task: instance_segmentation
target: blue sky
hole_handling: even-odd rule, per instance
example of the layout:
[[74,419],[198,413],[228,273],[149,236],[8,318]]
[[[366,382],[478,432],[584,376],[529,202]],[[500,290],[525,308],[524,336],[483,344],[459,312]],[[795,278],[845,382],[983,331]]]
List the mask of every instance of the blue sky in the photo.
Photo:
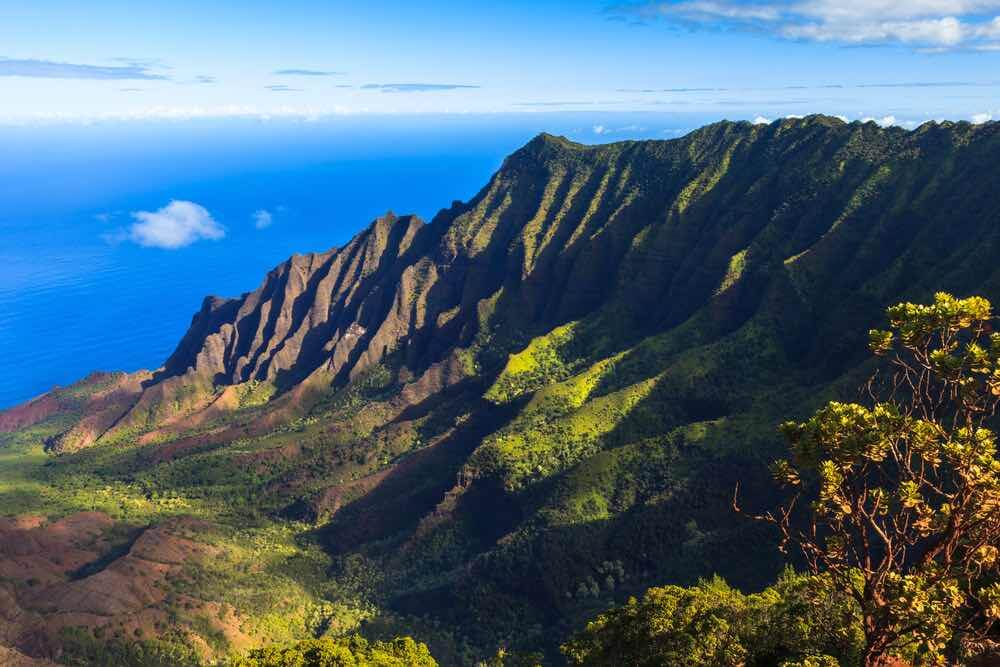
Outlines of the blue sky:
[[698,112],[733,118],[775,117],[820,112],[908,125],[936,118],[985,120],[1000,113],[1000,0],[696,0],[633,2],[527,0],[447,2],[286,0],[282,2],[92,1],[87,3],[54,0],[31,3],[4,3],[0,10],[0,121],[40,122],[241,116],[309,118],[350,113],[544,112],[573,110]]

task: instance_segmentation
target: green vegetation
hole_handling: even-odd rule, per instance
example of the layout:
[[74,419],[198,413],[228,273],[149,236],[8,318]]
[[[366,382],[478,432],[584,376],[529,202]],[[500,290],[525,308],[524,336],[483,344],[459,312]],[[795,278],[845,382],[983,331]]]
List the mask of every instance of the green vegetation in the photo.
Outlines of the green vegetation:
[[731,258],[724,278],[716,292],[717,295],[726,291],[732,287],[741,277],[746,265],[746,257],[747,249],[743,249],[735,254]]
[[271,647],[249,651],[248,655],[232,659],[227,663],[227,667],[437,667],[438,663],[434,660],[425,644],[416,642],[410,637],[397,638],[387,642],[370,642],[357,635],[337,640],[327,639],[305,640],[286,647]]
[[507,402],[527,392],[566,376],[566,364],[559,349],[572,339],[577,327],[576,322],[558,327],[545,335],[533,339],[526,348],[510,356],[500,376],[486,394],[486,398],[498,402]]
[[67,629],[62,632],[63,645],[63,653],[60,658],[60,662],[71,667],[198,667],[202,662],[197,653],[184,643],[176,638],[130,641],[117,638],[98,639],[83,630]]
[[[989,301],[980,297],[961,299],[939,292],[931,305],[903,303],[888,309],[891,331],[871,330],[871,347],[877,355],[891,355],[892,378],[882,396],[873,388],[873,406],[831,402],[806,422],[787,422],[782,428],[791,445],[794,461],[778,460],[774,467],[775,476],[796,495],[780,509],[762,517],[780,528],[785,542],[798,543],[813,572],[827,572],[838,589],[850,593],[860,609],[866,639],[865,666],[880,666],[890,654],[913,653],[932,665],[957,658],[971,645],[986,639],[1000,612],[1000,466],[994,433],[988,428],[1000,402],[1000,334],[992,333],[994,319]],[[814,495],[809,528],[795,526],[793,514],[797,501]]]
[[671,665],[695,667],[705,665],[723,667],[808,665],[817,667],[857,665],[863,649],[864,639],[859,615],[851,600],[825,577],[810,577],[786,572],[774,585],[757,594],[745,595],[718,578],[702,582],[690,588],[672,586],[649,589],[641,599],[632,598],[624,605],[599,616],[562,648],[570,664],[596,666],[629,665],[648,667]]
[[[570,663],[585,665],[789,665],[877,667],[901,662],[923,665],[963,664],[995,645],[994,625],[1000,617],[1000,572],[997,565],[1000,540],[1000,462],[992,432],[987,427],[1000,401],[1000,334],[993,333],[991,304],[980,296],[961,300],[940,292],[931,305],[900,304],[888,310],[892,331],[870,331],[872,351],[891,358],[893,376],[883,397],[869,384],[873,406],[830,402],[806,422],[787,422],[781,427],[791,445],[794,461],[779,459],[772,468],[777,479],[796,493],[782,508],[757,517],[778,527],[785,541],[799,544],[812,574],[787,573],[760,594],[744,595],[718,578],[689,587],[654,588],[592,621],[562,649]],[[808,502],[807,520],[797,510]]]
[[277,390],[273,383],[252,380],[238,387],[238,394],[239,406],[243,408],[260,406],[265,404],[276,394]]
[[[1000,146],[1000,125],[929,124],[911,132],[811,116],[764,126],[718,122],[676,141],[615,143],[594,148],[543,135],[515,153],[471,202],[451,207],[429,226],[388,216],[341,249],[284,263],[251,296],[207,303],[160,380],[147,375],[141,401],[107,396],[122,376],[101,376],[58,393],[60,411],[0,437],[0,511],[30,525],[84,511],[105,512],[116,524],[84,539],[78,561],[31,581],[0,578],[0,602],[73,597],[49,586],[140,582],[142,624],[80,631],[99,644],[161,641],[187,648],[203,663],[271,644],[289,650],[300,640],[344,647],[342,638],[362,634],[372,646],[403,634],[421,638],[442,665],[561,664],[560,643],[574,661],[601,663],[603,646],[617,637],[649,637],[650,650],[758,664],[857,665],[872,638],[872,604],[842,594],[850,577],[820,566],[811,576],[782,574],[781,531],[731,511],[735,485],[746,509],[782,506],[768,466],[787,449],[775,425],[793,419],[796,448],[826,452],[810,434],[841,422],[870,423],[876,407],[835,412],[857,400],[857,387],[889,358],[866,355],[866,330],[892,302],[928,300],[939,289],[1000,299],[996,200],[990,180]],[[174,524],[202,555],[141,567],[168,571],[161,581],[127,559],[136,534]],[[918,484],[904,515],[933,530],[905,550],[933,539],[952,498],[934,496]],[[940,640],[930,619],[897,654],[928,661]],[[936,360],[950,373],[994,353],[991,340],[982,343]],[[807,495],[817,489],[826,455],[791,462]],[[3,634],[59,644],[41,612],[32,627]],[[989,549],[976,556],[985,576],[973,591],[983,601],[996,579]],[[911,602],[935,609],[944,598],[917,588]],[[976,608],[964,587],[957,620],[972,619]],[[212,367],[186,385],[185,374],[198,356]],[[805,495],[788,528],[810,525]],[[843,461],[845,483],[861,480],[852,459]],[[982,455],[988,442],[974,435],[961,442]],[[896,628],[892,605],[874,625]],[[806,572],[811,562],[794,552],[791,565]],[[893,499],[903,487],[885,484]]]

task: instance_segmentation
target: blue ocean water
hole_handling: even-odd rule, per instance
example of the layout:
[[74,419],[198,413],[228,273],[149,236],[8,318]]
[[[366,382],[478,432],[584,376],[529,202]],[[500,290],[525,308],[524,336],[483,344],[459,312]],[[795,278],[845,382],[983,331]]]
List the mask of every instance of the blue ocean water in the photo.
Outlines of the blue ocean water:
[[[681,114],[539,114],[347,117],[311,122],[234,120],[13,127],[0,128],[0,344],[0,408],[16,404],[57,386],[68,384],[95,370],[131,370],[157,367],[170,354],[206,294],[233,296],[257,287],[268,270],[294,253],[323,250],[343,243],[383,212],[416,213],[427,219],[456,199],[471,199],[507,155],[542,130],[593,143],[632,138],[673,138],[711,119]],[[120,239],[136,211],[155,211],[173,200],[188,200],[204,206],[225,229],[225,237],[171,250],[140,246]],[[252,213],[262,209],[272,212],[273,224],[257,230]]]

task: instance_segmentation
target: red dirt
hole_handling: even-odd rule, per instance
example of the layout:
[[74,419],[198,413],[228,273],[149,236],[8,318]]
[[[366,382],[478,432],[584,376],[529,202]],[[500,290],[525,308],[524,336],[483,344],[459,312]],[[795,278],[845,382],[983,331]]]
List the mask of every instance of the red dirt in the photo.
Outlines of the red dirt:
[[[99,513],[80,513],[46,524],[38,517],[0,519],[0,644],[11,656],[11,648],[29,657],[58,658],[60,628],[85,627],[106,637],[114,636],[154,638],[168,621],[169,580],[181,576],[186,561],[215,557],[220,552],[217,548],[198,541],[197,535],[207,524],[191,519],[173,519],[144,530],[129,547],[126,553],[86,576],[73,576],[86,565],[100,562],[113,546],[108,540],[108,531],[113,525],[111,518]],[[246,638],[227,627],[235,642],[244,642]],[[200,601],[187,601],[196,610],[206,605]],[[4,653],[0,652],[0,664],[4,664]],[[216,605],[214,618],[220,613]]]
[[0,433],[8,433],[32,425],[57,413],[64,409],[62,403],[50,392],[20,405],[14,407],[0,413]]

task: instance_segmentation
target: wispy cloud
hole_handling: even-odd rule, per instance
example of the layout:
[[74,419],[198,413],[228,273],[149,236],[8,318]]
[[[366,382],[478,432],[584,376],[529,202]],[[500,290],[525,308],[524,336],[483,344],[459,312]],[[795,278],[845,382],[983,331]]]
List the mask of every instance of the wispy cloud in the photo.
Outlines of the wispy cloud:
[[265,88],[274,92],[301,92],[305,89],[299,88],[291,87],[287,85],[283,84],[274,84],[265,86]]
[[637,89],[619,88],[615,92],[630,93],[689,93],[712,92],[723,92],[731,89],[725,88],[715,88],[708,87],[704,88],[647,88]]
[[389,93],[422,92],[447,91],[459,89],[476,89],[481,87],[478,85],[456,84],[405,83],[395,83],[393,84],[367,84],[360,87],[365,90],[378,90],[382,92]]
[[170,77],[152,70],[152,64],[140,62],[130,62],[125,64],[109,66],[68,63],[45,60],[0,58],[0,76],[55,79],[125,80],[165,80]]
[[814,90],[874,89],[943,88],[1000,87],[1000,81],[904,81],[902,82],[884,82],[853,84],[827,84],[803,85],[728,87],[680,88],[618,88],[616,92],[640,94],[665,93],[698,93],[721,92],[764,92]]
[[259,209],[252,214],[252,219],[257,230],[268,228],[273,223],[274,217],[272,213],[264,209]]
[[192,85],[196,86],[201,85],[213,85],[218,83],[218,78],[210,75],[197,75],[193,77],[181,79],[173,79],[179,85]]
[[860,84],[853,86],[860,89],[873,88],[935,88],[958,87],[971,87],[997,85],[994,83],[986,83],[962,81],[932,81],[928,82],[912,81],[910,82],[884,83]]
[[[820,100],[802,98],[798,99],[780,98],[782,99],[753,99],[752,105],[775,107],[790,106],[813,105]],[[730,99],[718,99],[711,101],[715,104],[728,107],[745,107],[751,104],[748,100],[740,98],[732,98]]]
[[526,107],[559,107],[582,106],[616,106],[626,104],[627,100],[599,100],[576,100],[562,101],[558,100],[546,101],[540,101],[518,102],[512,103],[513,106]]
[[282,76],[297,76],[318,77],[341,76],[345,74],[345,72],[324,70],[304,69],[296,69],[280,69],[272,72],[273,75]]
[[592,101],[537,101],[533,102],[522,102],[514,103],[514,106],[535,107],[553,107],[576,106],[590,106],[596,103]]
[[117,57],[108,59],[112,62],[120,63],[128,65],[141,67],[149,69],[172,70],[173,68],[162,60],[158,58]]
[[648,128],[633,124],[612,128],[602,124],[592,126],[593,133],[599,135],[606,135],[620,133],[637,133],[646,132]]
[[155,212],[141,211],[133,212],[132,217],[136,222],[129,227],[104,236],[110,242],[130,241],[145,247],[155,247],[165,249],[176,249],[187,246],[199,240],[218,240],[225,237],[225,230],[203,206],[190,201],[174,200]]
[[259,121],[282,120],[308,122],[328,118],[363,113],[338,105],[327,107],[295,106],[283,105],[271,107],[249,105],[193,106],[154,106],[134,108],[118,111],[76,112],[72,111],[58,112],[5,113],[0,109],[0,125],[42,125],[161,121],[166,122],[191,121],[206,119],[243,119]]
[[857,45],[875,45],[898,44],[932,52],[962,48],[992,50],[1000,44],[1000,0],[918,0],[905,2],[897,0],[798,0],[787,2],[775,0],[681,0],[672,2],[657,1],[620,4],[609,9],[610,14],[643,22],[660,21],[687,28],[732,29],[768,34],[784,39]]
[[980,113],[974,114],[971,118],[972,124],[976,125],[983,124],[992,120],[993,118],[993,114],[986,112],[988,113]]

